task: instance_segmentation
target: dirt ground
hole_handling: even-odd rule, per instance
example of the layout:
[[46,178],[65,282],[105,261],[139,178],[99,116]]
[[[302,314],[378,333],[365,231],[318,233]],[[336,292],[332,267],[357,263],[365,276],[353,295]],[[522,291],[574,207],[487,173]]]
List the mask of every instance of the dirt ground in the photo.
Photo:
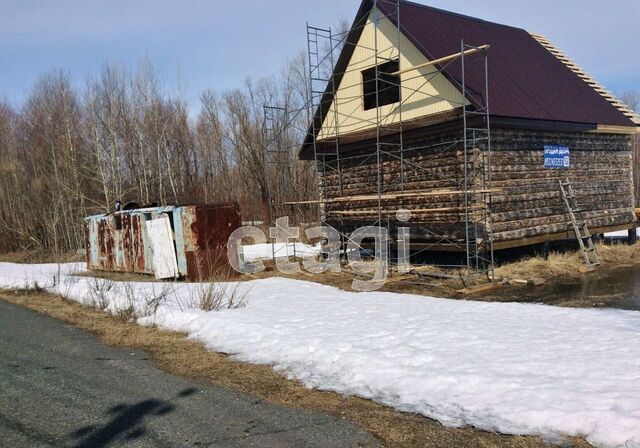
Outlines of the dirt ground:
[[[560,277],[569,278],[578,278],[587,274],[580,273],[580,267],[584,265],[581,253],[577,251],[568,251],[564,252],[551,252],[546,260],[541,256],[529,257],[525,259],[500,266],[496,269],[496,277],[540,277],[549,280]],[[623,242],[604,243],[600,242],[595,244],[601,264],[596,268],[599,273],[640,265],[640,243],[630,245]]]
[[[551,252],[546,259],[539,255],[534,255],[496,265],[494,281],[511,280],[526,280],[534,278],[543,279],[547,286],[557,281],[578,280],[589,275],[603,277],[633,267],[640,267],[640,244],[614,243],[596,243],[601,263],[594,273],[581,273],[580,268],[583,264],[581,253],[575,250],[557,251]],[[432,277],[428,276],[419,277],[414,275],[400,276],[392,271],[388,281],[378,290],[393,292],[417,294],[440,297],[498,300],[494,290],[460,293],[464,288],[473,289],[490,283],[488,275],[479,275],[463,281],[461,270],[430,268],[425,269],[436,274]],[[259,273],[250,275],[235,275],[227,273],[212,280],[223,281],[245,281],[274,276],[278,276],[316,282],[337,287],[344,290],[352,290],[352,281],[357,277],[350,269],[345,268],[339,273],[331,273],[313,274],[303,270],[293,275],[280,273],[272,260],[264,260],[265,270]],[[0,254],[0,261],[23,263],[38,263],[84,261],[84,253],[75,252],[58,255],[32,251]],[[156,281],[153,276],[140,274],[92,271],[86,274],[80,274],[118,281]],[[517,294],[521,285],[515,282],[500,286],[501,294],[499,300],[504,300],[510,290]],[[439,277],[442,273],[449,278]]]
[[[539,255],[525,257],[519,260],[496,265],[495,274],[495,281],[511,280],[506,284],[499,287],[504,293],[499,300],[504,300],[510,290],[517,294],[522,285],[512,280],[544,279],[546,286],[551,285],[559,279],[565,282],[596,275],[602,278],[632,267],[640,267],[640,244],[628,245],[624,243],[596,244],[601,263],[593,273],[580,273],[580,267],[584,265],[581,252],[573,250],[551,252],[546,259]],[[481,299],[492,300],[498,296],[493,295],[494,290],[461,293],[465,287],[471,290],[475,287],[491,284],[487,275],[477,275],[469,281],[463,281],[461,270],[432,268],[425,269],[436,274],[434,277],[402,276],[392,272],[387,283],[381,287],[380,291],[417,294],[440,297]],[[350,269],[343,269],[341,273],[331,273],[313,274],[305,271],[292,275],[278,273],[273,261],[264,261],[265,270],[256,274],[239,276],[238,280],[249,280],[274,276],[280,276],[330,285],[345,290],[352,290],[351,286],[354,279],[359,278]],[[438,274],[443,274],[451,278],[439,278]]]
[[[152,327],[143,327],[95,309],[85,307],[52,294],[20,291],[0,291],[0,299],[21,305],[64,321],[97,335],[103,342],[114,346],[139,349],[149,353],[157,366],[173,374],[188,378],[213,384],[252,395],[260,399],[297,408],[318,411],[342,417],[357,424],[380,439],[387,448],[439,448],[443,447],[486,448],[529,448],[550,446],[538,437],[501,435],[472,428],[447,428],[435,421],[418,415],[402,413],[368,400],[305,388],[298,382],[286,379],[273,371],[270,367],[241,363],[224,354],[206,351],[201,344],[187,339],[185,334],[162,331]],[[591,447],[582,439],[572,438],[563,442],[563,446],[579,448]]]

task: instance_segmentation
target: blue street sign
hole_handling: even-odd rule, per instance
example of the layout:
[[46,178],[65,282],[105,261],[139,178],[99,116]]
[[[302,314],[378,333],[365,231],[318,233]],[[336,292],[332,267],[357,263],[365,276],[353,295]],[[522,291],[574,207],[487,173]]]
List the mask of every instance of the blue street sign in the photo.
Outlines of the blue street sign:
[[544,167],[547,168],[562,169],[566,169],[570,167],[570,151],[568,146],[552,145],[544,145]]

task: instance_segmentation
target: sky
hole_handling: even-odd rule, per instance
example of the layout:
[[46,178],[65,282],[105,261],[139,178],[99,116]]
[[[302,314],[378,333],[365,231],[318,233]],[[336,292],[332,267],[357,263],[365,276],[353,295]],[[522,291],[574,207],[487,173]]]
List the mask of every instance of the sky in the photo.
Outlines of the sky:
[[[203,90],[209,88],[220,91],[241,87],[246,78],[257,79],[277,73],[287,60],[306,49],[305,23],[321,27],[335,26],[342,17],[352,22],[360,0],[173,0],[60,0],[56,1],[0,0],[0,96],[18,108],[25,100],[38,77],[54,68],[68,72],[76,86],[81,87],[89,77],[95,77],[106,63],[115,63],[133,69],[144,60],[151,61],[168,93],[181,93],[193,108],[199,108],[198,97]],[[482,0],[416,0],[421,3],[544,34],[589,73],[615,93],[631,90],[640,91],[640,0]]]

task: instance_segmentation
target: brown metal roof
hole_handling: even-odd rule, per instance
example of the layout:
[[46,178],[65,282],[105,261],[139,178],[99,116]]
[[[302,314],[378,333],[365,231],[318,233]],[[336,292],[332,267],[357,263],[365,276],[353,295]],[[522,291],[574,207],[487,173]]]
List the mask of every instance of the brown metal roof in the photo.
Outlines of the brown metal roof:
[[536,40],[556,57],[573,72],[582,79],[605,99],[615,107],[637,125],[640,126],[640,116],[636,113],[627,105],[623,103],[613,94],[582,69],[578,64],[573,61],[564,53],[552,43],[544,36],[534,33],[530,33]]
[[[492,116],[597,125],[635,126],[634,122],[567,66],[525,30],[482,20],[418,4],[404,0],[400,0],[400,14],[401,30],[414,45],[431,61],[460,51],[461,40],[470,45],[490,44],[488,62],[490,111]],[[355,26],[365,20],[373,4],[373,0],[363,0],[347,40],[352,45],[345,45],[336,65],[336,84],[338,85],[360,35],[361,27]],[[484,72],[478,58],[477,62],[469,62],[464,72],[469,101],[475,103],[473,92],[484,92]],[[459,58],[441,68],[448,79],[456,85],[461,85],[461,66]],[[316,111],[316,130],[321,126],[319,117],[325,116],[331,104],[331,92],[326,92],[321,102],[323,110]],[[395,6],[383,1],[376,6],[395,24]],[[312,138],[309,134],[300,152],[300,158],[312,158]]]
[[[401,28],[414,45],[424,53],[427,58],[433,59],[460,51],[460,39],[471,45],[489,44],[489,78],[490,106],[492,115],[531,119],[628,126],[634,126],[632,122],[544,47],[525,30],[460,15],[401,0]],[[481,92],[484,87],[484,78],[482,70],[466,70],[466,81],[469,88]],[[445,67],[445,72],[459,84],[461,80],[459,60]],[[395,15],[393,11],[384,11],[389,8],[386,2],[381,2],[378,7],[393,20]]]

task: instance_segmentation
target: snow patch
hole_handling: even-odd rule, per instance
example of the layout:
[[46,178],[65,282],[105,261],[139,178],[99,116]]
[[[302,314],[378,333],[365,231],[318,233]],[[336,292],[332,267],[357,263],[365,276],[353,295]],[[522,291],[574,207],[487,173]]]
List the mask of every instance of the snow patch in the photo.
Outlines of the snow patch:
[[[113,312],[130,305],[132,295],[140,324],[157,324],[164,328],[186,332],[212,350],[231,353],[243,361],[272,365],[278,371],[311,387],[365,397],[404,411],[420,413],[450,426],[472,425],[487,430],[518,434],[538,434],[551,439],[560,435],[584,436],[595,446],[640,448],[640,312],[609,309],[577,309],[528,304],[463,301],[384,292],[354,293],[315,283],[281,278],[271,278],[241,283],[247,290],[248,307],[214,312],[185,307],[185,299],[200,285],[185,283],[118,283],[68,275],[82,269],[82,265],[24,265],[0,263],[0,287],[22,287],[27,279],[83,303],[91,303],[89,291],[101,283],[105,288],[106,309]],[[144,299],[162,294],[168,298],[150,314]],[[60,281],[49,283],[59,273]]]
[[[622,237],[627,238],[628,236],[628,230],[623,230],[621,231],[609,232],[604,234],[605,238],[620,238]],[[639,227],[636,231],[637,236],[640,236],[640,229]]]
[[304,257],[316,255],[320,253],[320,245],[313,246],[298,242],[291,242],[287,243],[266,243],[247,245],[241,246],[245,261],[252,261],[270,259],[285,257]]

